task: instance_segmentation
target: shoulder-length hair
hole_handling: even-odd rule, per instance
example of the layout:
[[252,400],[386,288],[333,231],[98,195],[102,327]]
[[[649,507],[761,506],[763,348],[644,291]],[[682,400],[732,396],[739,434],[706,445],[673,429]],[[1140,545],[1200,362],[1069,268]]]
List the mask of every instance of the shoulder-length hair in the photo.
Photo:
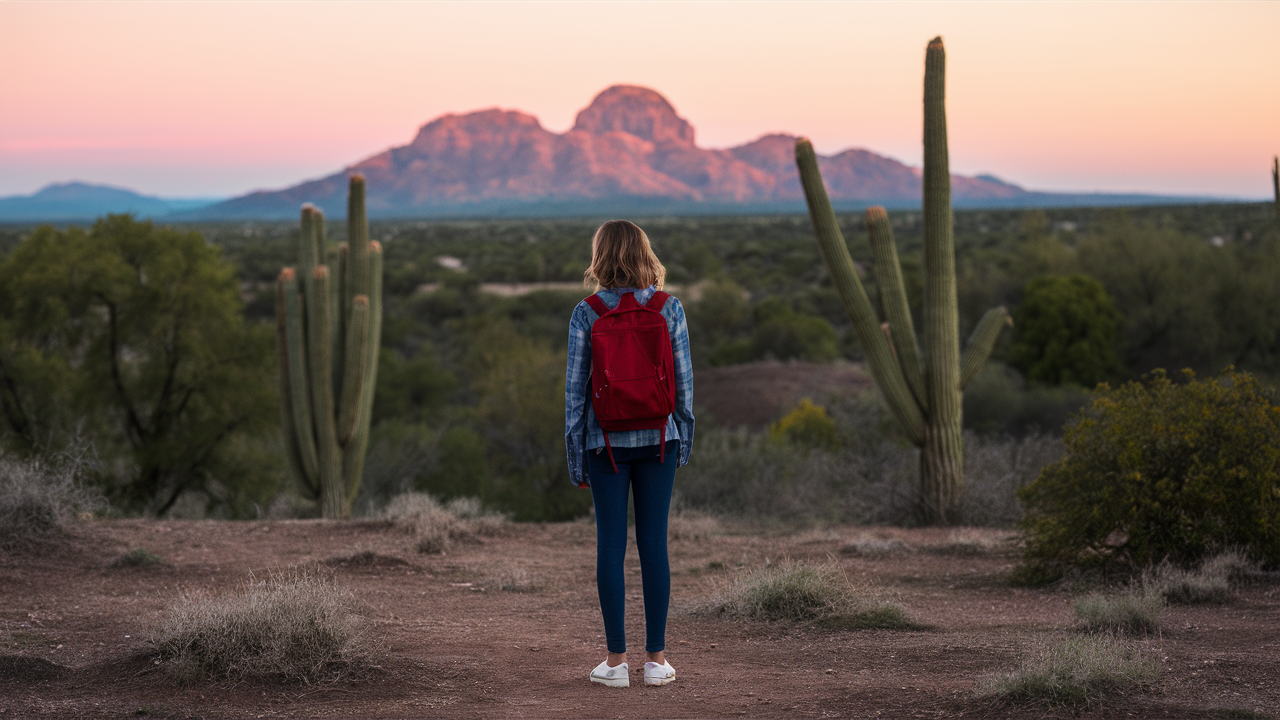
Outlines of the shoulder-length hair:
[[584,285],[595,290],[628,287],[642,289],[652,285],[662,290],[665,280],[665,269],[652,249],[648,237],[640,227],[627,220],[610,220],[599,227],[592,240],[592,258],[589,266],[584,273]]

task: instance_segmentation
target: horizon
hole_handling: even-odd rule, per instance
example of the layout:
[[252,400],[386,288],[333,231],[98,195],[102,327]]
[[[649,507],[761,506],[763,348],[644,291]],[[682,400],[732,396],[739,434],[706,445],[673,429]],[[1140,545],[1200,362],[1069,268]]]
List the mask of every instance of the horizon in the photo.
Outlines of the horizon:
[[[1260,199],[1270,195],[1269,164],[1280,145],[1274,130],[1280,99],[1259,89],[1280,86],[1280,67],[1266,57],[1268,29],[1280,25],[1280,3],[1257,3],[611,3],[148,3],[95,3],[0,3],[0,98],[25,111],[0,117],[0,195],[29,195],[52,183],[79,180],[161,197],[230,197],[318,178],[412,139],[418,127],[442,115],[498,107],[532,114],[550,131],[562,133],[598,92],[614,84],[637,84],[657,90],[695,127],[698,146],[725,149],[776,131],[810,137],[823,155],[858,147],[919,167],[920,92],[925,42],[941,33],[948,47],[948,116],[954,174],[989,174],[1034,191],[1130,193]],[[616,53],[628,41],[660,49],[653,53]],[[850,31],[869,24],[878,30],[865,36]],[[422,29],[442,26],[461,30],[424,34]],[[622,39],[599,29],[626,27]],[[355,99],[343,98],[343,87],[357,87]]]

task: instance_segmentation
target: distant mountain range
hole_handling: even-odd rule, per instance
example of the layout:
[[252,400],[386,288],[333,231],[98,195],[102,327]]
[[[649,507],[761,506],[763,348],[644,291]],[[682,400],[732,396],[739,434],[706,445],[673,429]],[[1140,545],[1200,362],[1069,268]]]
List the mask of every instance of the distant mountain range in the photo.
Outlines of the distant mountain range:
[[48,185],[32,195],[0,197],[0,222],[28,222],[92,220],[108,213],[132,213],[140,217],[159,218],[217,203],[223,198],[163,198],[144,195],[122,188],[78,182],[67,182]]
[[[316,203],[331,217],[344,217],[347,178],[358,171],[367,177],[369,215],[387,218],[636,214],[701,214],[804,211],[803,195],[794,162],[795,135],[770,134],[743,145],[721,150],[697,147],[694,129],[661,94],[644,87],[617,85],[604,90],[578,115],[572,130],[559,134],[544,129],[536,117],[521,112],[490,109],[461,115],[447,114],[423,125],[411,143],[384,151],[323,178],[275,191],[262,191],[202,206],[140,195],[123,190],[75,183],[51,186],[28,198],[0,198],[0,221],[77,218],[124,210],[175,221],[295,218],[302,202]],[[920,170],[867,150],[851,149],[818,159],[832,202],[840,210],[877,204],[895,207],[919,207],[922,191]],[[1222,200],[1218,198],[1099,193],[1077,194],[1034,192],[990,175],[952,176],[953,203],[958,207],[1034,207],[1159,204]]]

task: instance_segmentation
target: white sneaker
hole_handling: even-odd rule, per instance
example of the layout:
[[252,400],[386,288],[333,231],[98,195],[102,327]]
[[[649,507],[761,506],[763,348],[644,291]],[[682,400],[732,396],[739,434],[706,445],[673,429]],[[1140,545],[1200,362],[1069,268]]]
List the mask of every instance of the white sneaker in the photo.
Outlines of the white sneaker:
[[624,662],[616,666],[610,667],[606,660],[596,667],[589,675],[591,682],[602,684],[609,687],[629,687],[629,669],[628,664]]
[[673,667],[669,663],[664,661],[664,663],[660,664],[653,662],[646,662],[644,669],[644,684],[647,686],[661,686],[672,682],[675,678],[675,672]]

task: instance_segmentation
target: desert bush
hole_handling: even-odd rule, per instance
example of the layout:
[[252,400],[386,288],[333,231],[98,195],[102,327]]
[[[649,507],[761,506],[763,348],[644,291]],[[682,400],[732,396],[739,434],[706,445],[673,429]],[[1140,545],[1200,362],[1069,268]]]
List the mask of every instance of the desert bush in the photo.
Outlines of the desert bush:
[[784,561],[744,572],[728,580],[727,586],[711,609],[714,614],[737,619],[810,623],[843,629],[917,629],[922,627],[911,621],[902,607],[872,589],[854,587],[839,566],[834,564],[812,565],[791,561]]
[[1112,632],[1138,635],[1153,634],[1160,630],[1164,609],[1164,598],[1158,593],[1148,591],[1142,588],[1135,588],[1127,592],[1112,595],[1092,594],[1078,601],[1074,607],[1076,615],[1084,622],[1086,630],[1096,632]]
[[80,513],[97,511],[105,506],[105,499],[82,483],[82,476],[90,465],[85,452],[66,453],[47,458],[36,457],[25,459],[0,451],[0,548],[11,549],[27,546],[56,532]]
[[1014,341],[1009,353],[1011,362],[1030,380],[1053,385],[1073,384],[1090,387],[1119,373],[1122,369],[1117,348],[1120,316],[1101,282],[1082,273],[1062,276],[1047,275],[1034,278],[1026,284],[1022,298],[1014,314]]
[[979,687],[979,694],[1021,704],[1087,706],[1111,694],[1145,688],[1160,676],[1160,666],[1137,650],[1110,636],[1080,635],[1059,644],[1045,647],[1024,660],[1016,671],[989,679]]
[[1119,564],[1140,567],[1166,559],[1181,564],[1195,562],[1220,547],[1238,546],[1269,564],[1280,563],[1280,412],[1258,381],[1246,373],[1228,371],[1218,378],[1198,380],[1187,370],[1184,384],[1175,384],[1159,370],[1140,383],[1132,382],[1113,390],[1101,385],[1091,406],[1066,434],[1066,457],[1045,469],[1037,480],[1018,493],[1028,512],[1020,526],[1026,542],[1025,563],[1046,569],[1046,579],[1066,568]]
[[770,436],[775,440],[792,442],[802,447],[818,448],[833,452],[838,451],[841,445],[839,429],[835,421],[822,406],[814,404],[809,398],[803,398],[795,408],[770,427]]
[[307,684],[339,680],[369,665],[371,653],[367,626],[357,612],[354,597],[328,580],[297,569],[271,575],[265,580],[250,579],[241,590],[229,595],[188,594],[166,612],[152,639],[162,666],[184,681],[204,679],[218,680],[248,676],[279,677]]
[[506,525],[508,521],[505,515],[486,511],[477,498],[456,498],[442,505],[429,494],[412,492],[395,496],[384,512],[384,517],[414,536],[417,551],[430,554],[445,553],[454,541],[471,540],[479,536],[491,536],[500,532]]

